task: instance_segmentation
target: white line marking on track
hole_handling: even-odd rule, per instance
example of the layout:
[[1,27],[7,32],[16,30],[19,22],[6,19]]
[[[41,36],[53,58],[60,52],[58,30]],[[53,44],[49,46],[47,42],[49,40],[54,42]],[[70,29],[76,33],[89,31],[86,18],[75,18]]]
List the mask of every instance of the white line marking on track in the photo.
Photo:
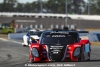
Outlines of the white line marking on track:
[[0,40],[5,41],[11,42],[19,44],[23,44],[21,42],[10,40],[2,38],[0,38]]

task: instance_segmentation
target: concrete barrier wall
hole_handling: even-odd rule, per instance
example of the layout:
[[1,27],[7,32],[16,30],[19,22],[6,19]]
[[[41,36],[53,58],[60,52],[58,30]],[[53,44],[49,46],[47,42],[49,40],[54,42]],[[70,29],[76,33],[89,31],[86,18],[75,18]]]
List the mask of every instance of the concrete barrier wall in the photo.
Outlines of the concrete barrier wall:
[[[66,14],[61,14],[47,13],[25,13],[11,12],[0,12],[0,16],[8,17],[12,17],[17,16],[17,17],[22,16],[27,17],[25,16],[32,17],[37,17],[35,18],[43,17],[41,18],[48,17],[52,17],[61,18],[65,18],[66,17]],[[68,13],[67,17],[70,17],[72,19],[78,19],[91,20],[100,20],[100,15],[81,15],[73,14],[75,15],[69,14]]]
[[9,33],[8,35],[8,39],[22,39],[25,34],[28,34],[26,33]]

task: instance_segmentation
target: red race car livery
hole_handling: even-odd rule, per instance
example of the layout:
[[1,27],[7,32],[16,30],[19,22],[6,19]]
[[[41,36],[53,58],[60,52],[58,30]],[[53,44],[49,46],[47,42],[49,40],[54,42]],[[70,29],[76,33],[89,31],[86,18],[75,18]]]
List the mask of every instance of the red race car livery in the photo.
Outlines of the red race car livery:
[[85,39],[81,40],[81,39],[78,32],[76,31],[47,31],[43,32],[38,43],[32,43],[30,46],[30,62],[42,62],[57,61],[79,61],[90,60],[91,46],[91,45],[88,39]]

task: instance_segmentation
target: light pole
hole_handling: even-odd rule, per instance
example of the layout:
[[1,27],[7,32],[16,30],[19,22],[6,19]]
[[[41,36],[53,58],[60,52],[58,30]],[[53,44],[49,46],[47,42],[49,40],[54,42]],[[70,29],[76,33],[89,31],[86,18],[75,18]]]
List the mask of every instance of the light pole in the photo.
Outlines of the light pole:
[[90,0],[88,0],[88,15],[90,15]]
[[67,4],[68,1],[66,0],[66,7],[65,5],[66,13],[65,23],[65,27],[68,27],[68,17],[67,6],[68,2]]
[[42,14],[42,0],[40,0],[40,11]]

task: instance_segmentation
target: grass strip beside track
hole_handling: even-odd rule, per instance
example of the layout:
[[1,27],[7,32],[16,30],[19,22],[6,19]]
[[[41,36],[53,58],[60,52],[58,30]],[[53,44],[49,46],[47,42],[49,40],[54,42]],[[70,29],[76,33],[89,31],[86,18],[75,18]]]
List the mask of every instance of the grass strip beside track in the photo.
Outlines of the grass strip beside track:
[[100,42],[91,42],[91,45],[96,46],[100,46]]
[[0,38],[3,38],[8,39],[8,34],[0,34]]
[[100,29],[83,29],[86,31],[100,31]]

